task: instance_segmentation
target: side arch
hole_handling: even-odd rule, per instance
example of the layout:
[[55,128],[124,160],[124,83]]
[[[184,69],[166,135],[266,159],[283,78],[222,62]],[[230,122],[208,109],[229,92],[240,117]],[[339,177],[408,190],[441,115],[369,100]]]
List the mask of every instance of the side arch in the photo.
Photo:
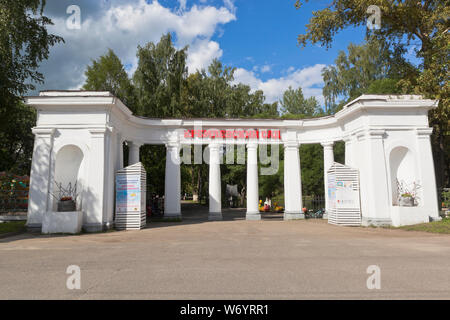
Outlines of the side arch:
[[[394,206],[398,205],[399,192],[398,187],[398,182],[410,190],[413,188],[413,184],[418,182],[417,160],[415,150],[405,145],[396,145],[391,148],[390,149],[388,154],[390,183],[391,201]],[[420,194],[417,199],[420,200]],[[418,204],[420,204],[419,200]]]
[[64,144],[60,143],[55,146],[53,154],[53,165],[51,186],[52,186],[52,197],[51,207],[54,212],[57,208],[57,198],[59,195],[57,184],[61,184],[63,188],[67,188],[70,184],[73,189],[76,184],[77,204],[77,210],[82,210],[84,189],[86,182],[85,176],[86,172],[87,160],[86,152],[76,144],[70,143]]

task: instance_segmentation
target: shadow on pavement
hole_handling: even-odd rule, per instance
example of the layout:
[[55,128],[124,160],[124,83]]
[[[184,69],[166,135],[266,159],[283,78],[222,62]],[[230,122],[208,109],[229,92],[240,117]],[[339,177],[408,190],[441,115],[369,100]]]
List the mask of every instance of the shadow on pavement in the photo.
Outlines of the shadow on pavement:
[[[182,216],[182,221],[178,222],[169,222],[154,220],[156,221],[147,220],[147,228],[162,227],[178,225],[194,224],[212,222],[208,220],[208,207],[197,203],[187,202],[182,202],[181,206]],[[223,208],[222,211],[223,221],[245,220],[246,210],[245,208]],[[277,213],[265,212],[261,214],[262,220],[283,220],[283,213]],[[214,222],[220,222],[219,220]]]
[[[203,223],[222,222],[220,221],[208,221],[208,207],[197,203],[187,202],[182,202],[181,206],[182,214],[182,220],[178,222],[165,221],[161,221],[162,217],[156,217],[154,222],[151,218],[147,218],[147,224],[144,229],[154,228],[169,227],[181,225],[198,224]],[[0,243],[4,243],[13,242],[19,240],[34,238],[48,238],[69,237],[86,236],[94,233],[87,233],[83,232],[79,234],[72,235],[66,234],[58,234],[46,235],[34,232],[35,233],[27,232],[20,233],[5,237],[0,239]],[[245,220],[246,210],[245,208],[223,208],[222,211],[223,221],[232,221]],[[262,220],[277,221],[283,221],[283,213],[262,212],[261,215]],[[106,232],[125,232],[127,231],[116,231],[114,229]],[[101,233],[106,233],[104,232],[98,232]]]

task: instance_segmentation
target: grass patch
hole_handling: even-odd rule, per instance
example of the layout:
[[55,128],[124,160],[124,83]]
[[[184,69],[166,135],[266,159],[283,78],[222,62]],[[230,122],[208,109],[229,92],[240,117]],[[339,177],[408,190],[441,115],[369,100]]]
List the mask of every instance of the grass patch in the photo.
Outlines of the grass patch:
[[406,226],[402,226],[395,229],[398,229],[410,231],[421,231],[433,233],[448,234],[450,234],[450,218],[446,218],[439,221],[433,221],[433,222],[414,225]]
[[11,222],[6,222],[0,223],[0,234],[4,234],[9,233],[26,231],[25,223],[27,223],[24,221],[9,221]]

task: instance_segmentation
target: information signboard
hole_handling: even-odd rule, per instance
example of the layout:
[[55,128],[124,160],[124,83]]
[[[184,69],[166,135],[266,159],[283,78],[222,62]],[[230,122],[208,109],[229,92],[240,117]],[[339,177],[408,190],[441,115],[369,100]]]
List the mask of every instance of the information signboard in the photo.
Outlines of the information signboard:
[[359,188],[359,173],[357,169],[335,162],[333,164],[327,172],[328,178],[328,185],[329,207],[327,208],[328,218],[328,223],[338,225],[356,226],[361,225],[361,214]]
[[340,208],[359,209],[359,190],[353,187],[353,181],[336,181],[336,208]]
[[141,209],[141,186],[140,175],[136,174],[137,175],[116,175],[116,212],[139,212]]

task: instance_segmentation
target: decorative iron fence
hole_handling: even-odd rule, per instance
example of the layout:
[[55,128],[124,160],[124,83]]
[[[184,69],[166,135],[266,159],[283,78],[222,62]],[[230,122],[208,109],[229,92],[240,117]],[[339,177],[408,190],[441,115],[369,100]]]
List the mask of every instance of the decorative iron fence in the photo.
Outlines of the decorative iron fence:
[[325,208],[325,196],[321,195],[314,195],[312,196],[304,196],[302,197],[303,207],[307,208],[308,210],[312,210],[316,211]]
[[439,210],[448,209],[450,208],[450,188],[441,188],[437,190],[438,196],[438,198]]
[[20,176],[4,172],[0,172],[0,212],[22,212],[27,211],[28,207],[29,177],[27,176]]
[[[308,210],[312,210],[317,211],[321,209],[325,208],[325,196],[321,195],[311,195],[307,196],[303,196],[302,199],[303,207],[307,208]],[[276,196],[272,198],[272,204],[276,203],[281,206],[285,207],[284,201],[284,197],[285,196],[281,195],[280,196]]]

